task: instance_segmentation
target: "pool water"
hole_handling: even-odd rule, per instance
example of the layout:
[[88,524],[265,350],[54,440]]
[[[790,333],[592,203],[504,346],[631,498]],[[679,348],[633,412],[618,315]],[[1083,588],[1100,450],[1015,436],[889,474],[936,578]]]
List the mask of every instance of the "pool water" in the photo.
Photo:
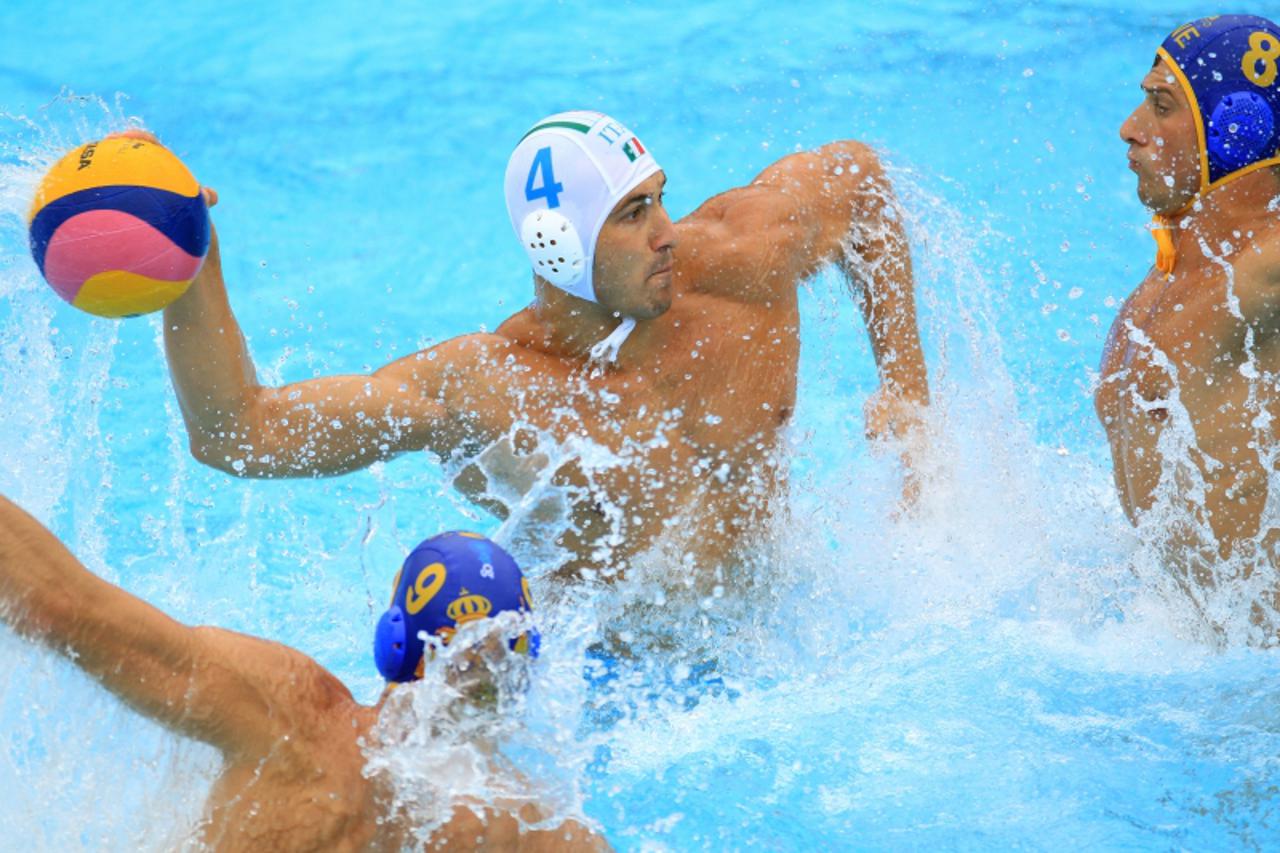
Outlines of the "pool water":
[[[490,329],[529,300],[529,274],[502,207],[501,178],[511,146],[536,118],[566,108],[601,108],[632,125],[667,170],[669,209],[680,216],[789,152],[852,136],[877,146],[888,164],[912,233],[922,331],[935,399],[926,487],[917,513],[899,514],[896,464],[862,438],[861,406],[876,380],[860,317],[835,275],[825,273],[806,285],[799,403],[790,432],[793,500],[770,551],[739,570],[742,588],[712,601],[658,596],[665,555],[613,592],[558,596],[536,576],[544,652],[502,731],[504,760],[529,774],[558,815],[586,815],[619,849],[1268,849],[1280,844],[1280,658],[1234,638],[1210,643],[1187,604],[1163,594],[1160,571],[1121,513],[1091,395],[1103,339],[1121,301],[1147,270],[1154,251],[1117,134],[1160,39],[1204,8],[1169,3],[897,4],[477,2],[439,9],[409,4],[223,2],[189,6],[5,3],[0,22],[0,490],[45,521],[90,568],[183,620],[252,632],[296,646],[334,671],[366,702],[380,691],[369,645],[396,567],[418,539],[451,527],[515,535],[456,496],[433,459],[412,455],[334,480],[237,481],[193,462],[164,364],[157,317],[115,323],[78,314],[42,284],[26,249],[25,209],[41,170],[72,145],[135,123],[151,128],[222,198],[214,213],[233,305],[266,381],[371,370],[397,356],[475,329]],[[183,843],[217,768],[215,753],[142,721],[54,655],[0,634],[0,822],[20,849],[167,849]],[[647,664],[601,663],[588,646],[619,617],[673,647]],[[428,739],[377,759],[412,785],[449,787],[450,756]]]

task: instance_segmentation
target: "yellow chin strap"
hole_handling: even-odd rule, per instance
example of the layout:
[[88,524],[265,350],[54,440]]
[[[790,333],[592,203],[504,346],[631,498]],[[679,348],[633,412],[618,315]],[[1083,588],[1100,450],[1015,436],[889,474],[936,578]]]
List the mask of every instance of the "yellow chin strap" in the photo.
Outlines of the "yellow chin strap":
[[1200,187],[1194,198],[1170,216],[1154,215],[1151,232],[1157,244],[1156,268],[1168,277],[1173,271],[1177,254],[1171,234],[1172,223],[1192,208],[1196,201],[1207,196],[1210,192],[1258,170],[1280,164],[1280,149],[1271,157],[1264,158],[1220,177],[1215,181],[1210,181],[1210,163],[1207,151],[1205,120],[1197,94],[1179,63],[1164,47],[1157,49],[1157,57],[1162,59],[1175,77],[1186,96],[1195,119],[1200,167]]
[[1158,214],[1153,217],[1151,228],[1151,233],[1157,245],[1155,265],[1158,270],[1168,276],[1172,274],[1176,261],[1177,254],[1171,234],[1172,220],[1164,216]]

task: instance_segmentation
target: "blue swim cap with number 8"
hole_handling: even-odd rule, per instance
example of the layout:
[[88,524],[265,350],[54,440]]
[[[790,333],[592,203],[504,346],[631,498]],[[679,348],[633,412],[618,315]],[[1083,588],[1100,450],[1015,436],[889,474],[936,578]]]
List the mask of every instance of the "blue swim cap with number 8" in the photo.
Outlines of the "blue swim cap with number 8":
[[[460,626],[504,612],[531,612],[531,605],[527,582],[512,556],[490,540],[475,533],[454,532],[437,535],[420,543],[407,557],[397,577],[392,602],[377,624],[373,652],[379,672],[390,682],[408,682],[422,677],[426,659],[426,636],[436,636],[446,645]],[[541,638],[532,628],[509,642],[510,649],[536,657]]]
[[1157,58],[1165,60],[1182,88],[1195,115],[1201,160],[1201,194],[1233,179],[1265,167],[1280,164],[1280,27],[1265,18],[1247,15],[1223,15],[1199,19],[1182,26],[1169,35],[1157,52]]

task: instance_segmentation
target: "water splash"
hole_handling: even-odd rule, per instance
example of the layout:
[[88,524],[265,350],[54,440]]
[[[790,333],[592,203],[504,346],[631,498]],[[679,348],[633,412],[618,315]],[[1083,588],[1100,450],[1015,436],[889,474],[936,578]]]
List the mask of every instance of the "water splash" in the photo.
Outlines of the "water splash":
[[411,835],[424,846],[461,806],[509,814],[530,828],[554,828],[570,817],[586,824],[577,777],[583,762],[573,714],[565,715],[553,699],[548,705],[546,683],[556,683],[558,666],[507,652],[507,641],[530,628],[529,618],[505,612],[492,619],[462,627],[446,647],[427,637],[432,657],[421,681],[396,687],[387,700],[366,746],[366,775],[385,784],[390,791],[391,813],[412,827]]
[[[1215,828],[1214,807],[1262,838],[1267,814],[1247,793],[1272,785],[1275,723],[1262,709],[1276,698],[1265,660],[1212,657],[1186,639],[1175,611],[1121,514],[1104,464],[1038,444],[1018,403],[994,319],[1007,309],[1011,282],[983,262],[996,233],[930,190],[937,181],[900,167],[891,171],[916,251],[918,292],[934,390],[918,506],[903,514],[895,449],[876,455],[863,443],[858,405],[875,380],[842,279],[827,273],[807,292],[800,403],[784,444],[792,469],[789,505],[756,553],[703,585],[690,584],[678,545],[666,542],[635,558],[622,582],[554,586],[548,571],[562,558],[552,535],[574,527],[568,509],[584,496],[543,475],[573,461],[584,469],[589,496],[627,458],[534,435],[526,481],[490,491],[511,510],[496,535],[533,566],[538,623],[547,644],[524,689],[496,663],[502,714],[454,714],[456,696],[435,679],[403,692],[391,748],[371,752],[371,771],[389,775],[401,807],[427,828],[442,820],[455,787],[484,802],[536,800],[547,822],[585,815],[602,823],[619,846],[918,845],[968,839],[1078,843],[1082,825],[1117,843],[1151,844],[1166,824]],[[407,458],[366,476],[321,484],[231,483],[191,465],[176,410],[166,395],[158,488],[166,495],[150,521],[148,553],[129,548],[128,579],[169,610],[275,637],[310,650],[368,695],[380,686],[368,672],[367,634],[400,557],[424,532],[405,495],[426,501],[448,494],[448,480]],[[189,826],[215,769],[211,754],[141,724],[64,667],[6,636],[3,720],[22,722],[4,742],[5,821],[55,848],[85,847],[83,837],[31,818],[45,810],[88,816],[87,836],[159,847]],[[14,236],[20,192],[4,189],[2,349],[16,358],[2,374],[6,398],[27,401],[0,416],[4,488],[86,549],[91,566],[109,570],[112,526],[135,515],[92,482],[102,472],[121,490],[134,460],[104,441],[103,390],[129,366],[110,354],[128,343],[84,318],[55,314]],[[119,815],[101,807],[101,783],[119,763],[139,768]],[[67,739],[56,722],[82,708],[104,722],[91,736]],[[145,809],[163,793],[182,819]],[[55,341],[70,330],[78,343],[64,359]],[[481,466],[502,466],[500,449],[480,452]],[[616,538],[622,516],[608,515]]]

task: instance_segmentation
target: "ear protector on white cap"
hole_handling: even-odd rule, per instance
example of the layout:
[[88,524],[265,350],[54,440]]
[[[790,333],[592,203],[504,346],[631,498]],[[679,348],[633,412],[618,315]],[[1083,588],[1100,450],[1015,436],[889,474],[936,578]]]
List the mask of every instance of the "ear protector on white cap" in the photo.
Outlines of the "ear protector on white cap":
[[511,223],[536,273],[555,286],[580,298],[596,303],[592,274],[595,246],[601,228],[612,209],[633,188],[661,168],[632,132],[605,114],[588,111],[572,111],[552,115],[535,124],[519,142],[509,160],[505,178],[506,203]]
[[537,274],[558,287],[566,289],[581,277],[585,261],[585,255],[578,232],[571,221],[562,214],[554,210],[534,210],[525,217],[520,230],[520,238]]

